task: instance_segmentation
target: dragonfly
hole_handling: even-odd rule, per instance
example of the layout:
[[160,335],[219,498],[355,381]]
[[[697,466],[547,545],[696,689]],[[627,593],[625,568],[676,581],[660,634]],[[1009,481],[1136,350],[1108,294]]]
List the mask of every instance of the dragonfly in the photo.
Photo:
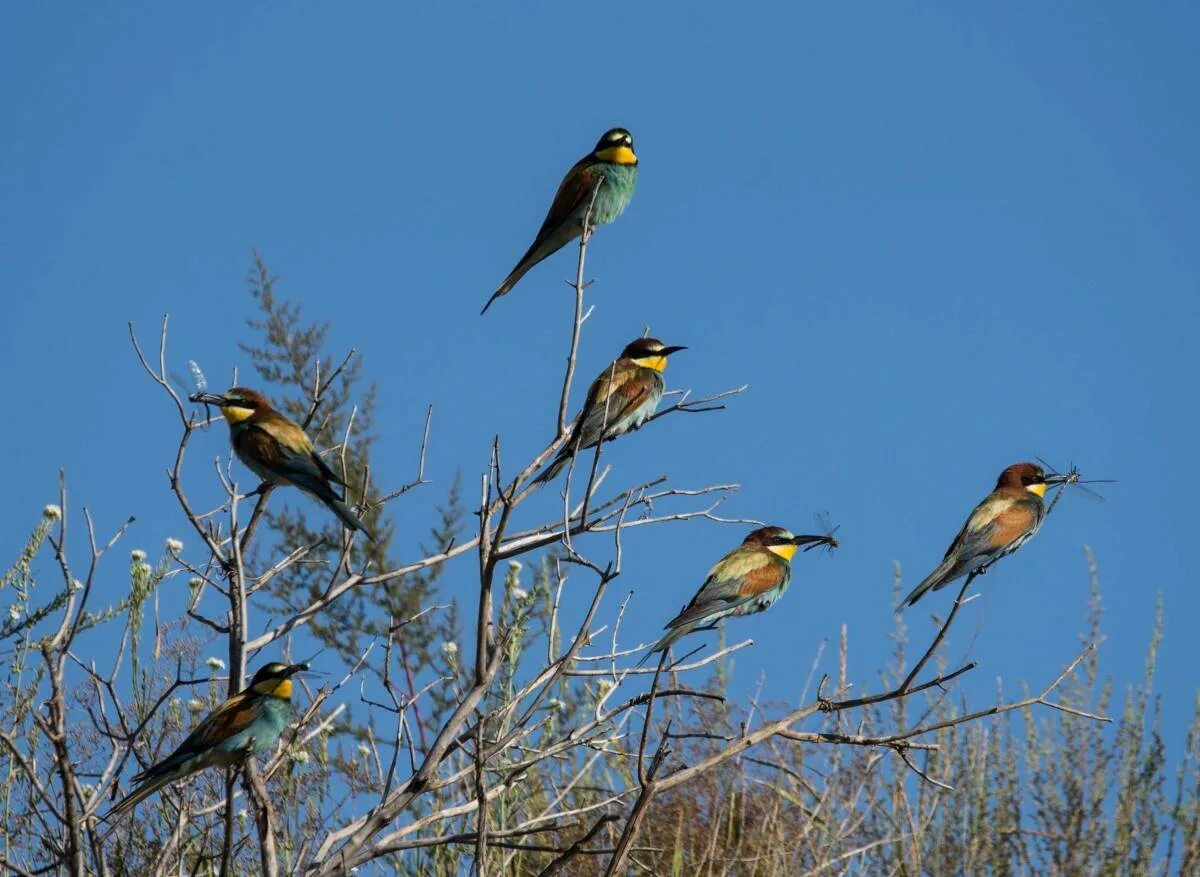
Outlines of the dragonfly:
[[1067,471],[1063,472],[1041,457],[1035,457],[1046,472],[1046,483],[1052,485],[1059,485],[1060,489],[1051,504],[1051,508],[1056,504],[1067,489],[1075,490],[1092,500],[1104,501],[1104,497],[1096,491],[1086,486],[1092,484],[1107,484],[1116,483],[1116,479],[1082,479],[1080,469],[1073,462]]

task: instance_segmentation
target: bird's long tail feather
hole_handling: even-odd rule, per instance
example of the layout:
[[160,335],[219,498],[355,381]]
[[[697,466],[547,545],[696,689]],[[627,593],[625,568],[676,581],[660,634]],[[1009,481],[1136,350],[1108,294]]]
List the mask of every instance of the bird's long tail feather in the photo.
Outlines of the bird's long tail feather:
[[490,297],[481,310],[480,315],[482,316],[498,298],[508,293],[529,269],[533,265],[527,265],[519,264]]
[[102,817],[102,821],[110,821],[114,818],[130,810],[142,801],[162,788],[190,772],[182,768],[165,772],[141,785],[114,806]]
[[578,236],[583,231],[581,226],[562,227],[550,233],[538,237],[489,299],[481,311],[482,316],[495,300],[511,291],[529,270],[562,247],[574,237]]
[[669,630],[651,649],[646,652],[635,667],[642,667],[653,655],[666,652],[677,640],[689,633],[694,629],[694,625],[685,625]]
[[369,540],[375,541],[375,538],[362,521],[355,513],[343,500],[335,498],[324,499],[325,503],[349,529],[363,532]]
[[898,608],[902,609],[914,604],[930,590],[938,590],[950,582],[955,576],[955,569],[958,559],[952,556],[946,558],[937,568],[910,592],[901,603]]
[[533,479],[532,483],[539,485],[547,483],[558,475],[564,467],[571,460],[571,455],[560,455],[553,460],[538,476]]

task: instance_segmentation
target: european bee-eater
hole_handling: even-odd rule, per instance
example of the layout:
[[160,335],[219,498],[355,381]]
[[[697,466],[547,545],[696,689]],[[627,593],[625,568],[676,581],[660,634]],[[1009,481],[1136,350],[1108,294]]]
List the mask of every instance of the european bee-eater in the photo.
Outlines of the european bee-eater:
[[946,552],[942,563],[904,599],[899,608],[912,605],[929,591],[941,589],[952,581],[972,572],[981,572],[997,560],[1016,551],[1036,534],[1045,516],[1043,497],[1049,484],[1058,483],[1062,476],[1047,476],[1040,466],[1027,462],[1010,465],[1000,474],[994,490],[974,509]]
[[670,355],[688,348],[681,346],[665,346],[658,339],[641,337],[626,345],[619,358],[610,364],[591,384],[582,410],[576,419],[569,439],[546,469],[534,481],[541,484],[551,479],[581,450],[594,447],[602,441],[608,441],[639,427],[656,411],[665,390],[663,373]]
[[138,786],[104,816],[106,820],[129,810],[155,792],[174,781],[209,767],[229,767],[237,764],[250,755],[260,755],[274,748],[293,715],[291,703],[292,676],[309,668],[307,664],[270,663],[258,670],[247,688],[231,697],[201,721],[178,748],[164,760],[137,774],[131,779]]
[[721,619],[733,615],[740,616],[759,613],[769,609],[783,594],[789,586],[791,575],[791,560],[800,545],[825,545],[835,549],[838,544],[832,535],[794,535],[783,527],[767,526],[752,531],[737,548],[722,558],[709,572],[700,590],[675,618],[666,625],[668,631],[640,661],[639,666],[655,653],[664,652],[678,639],[696,630],[709,628]]
[[233,387],[224,394],[201,393],[191,394],[190,401],[217,405],[229,425],[232,445],[237,456],[254,474],[271,484],[298,487],[313,496],[333,511],[348,528],[371,535],[361,520],[334,490],[330,483],[346,488],[345,483],[322,459],[301,427],[276,410],[265,396],[257,391],[242,387]]
[[621,214],[631,199],[636,183],[638,162],[630,133],[622,128],[614,128],[604,134],[590,153],[575,163],[563,179],[534,242],[484,306],[481,315],[499,297],[509,292],[528,270],[583,233],[584,217],[591,205],[590,226],[611,223]]

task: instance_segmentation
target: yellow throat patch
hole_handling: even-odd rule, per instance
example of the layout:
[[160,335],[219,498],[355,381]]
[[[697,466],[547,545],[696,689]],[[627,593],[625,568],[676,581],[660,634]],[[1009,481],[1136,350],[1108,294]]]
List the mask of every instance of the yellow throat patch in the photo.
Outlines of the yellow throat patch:
[[249,418],[255,413],[255,409],[241,407],[234,405],[220,407],[222,414],[227,421],[232,424],[239,423]]
[[255,685],[253,690],[258,694],[277,697],[283,699],[290,699],[292,692],[292,681],[289,677],[282,679],[269,679]]
[[621,165],[633,165],[637,163],[637,158],[633,150],[627,146],[621,145],[606,148],[595,153],[595,156],[599,161]]
[[798,548],[796,545],[773,545],[767,546],[769,551],[789,561],[792,559]]
[[661,373],[665,370],[668,358],[665,356],[650,356],[631,360],[633,364],[644,368],[648,368]]
[[1026,490],[1040,497],[1043,497],[1047,489],[1047,485],[1044,483],[1040,484],[1035,484],[1027,485]]

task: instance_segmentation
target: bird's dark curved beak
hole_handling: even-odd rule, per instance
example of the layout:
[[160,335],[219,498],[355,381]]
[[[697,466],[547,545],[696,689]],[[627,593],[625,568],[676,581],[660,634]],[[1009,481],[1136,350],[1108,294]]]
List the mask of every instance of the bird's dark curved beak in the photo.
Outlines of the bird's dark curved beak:
[[297,673],[306,671],[310,669],[308,662],[303,662],[287,666],[286,675],[289,677]]
[[796,536],[791,540],[791,544],[799,546],[806,545],[813,547],[820,545],[824,545],[830,548],[837,548],[839,543],[832,535],[821,534],[823,535],[800,535]]
[[204,392],[197,392],[188,396],[189,401],[196,403],[202,403],[215,405],[219,407],[226,404],[226,397],[220,394]]
[[689,349],[685,346],[666,346],[658,354],[662,356],[669,356],[677,352]]
[[1044,477],[1043,482],[1047,485],[1053,485],[1066,483],[1070,478],[1070,476],[1065,474],[1052,474]]

